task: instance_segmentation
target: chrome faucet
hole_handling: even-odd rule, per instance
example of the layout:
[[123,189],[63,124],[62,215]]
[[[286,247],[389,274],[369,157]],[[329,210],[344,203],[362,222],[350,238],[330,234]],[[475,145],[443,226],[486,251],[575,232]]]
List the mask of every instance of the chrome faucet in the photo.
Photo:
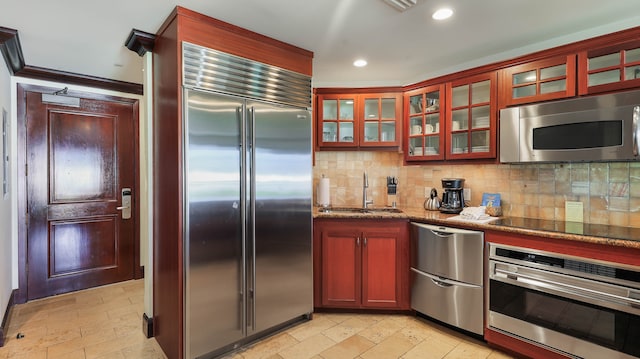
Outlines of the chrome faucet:
[[367,208],[369,204],[373,204],[373,200],[367,200],[367,189],[369,185],[368,184],[368,176],[366,172],[364,172],[363,179],[363,208]]

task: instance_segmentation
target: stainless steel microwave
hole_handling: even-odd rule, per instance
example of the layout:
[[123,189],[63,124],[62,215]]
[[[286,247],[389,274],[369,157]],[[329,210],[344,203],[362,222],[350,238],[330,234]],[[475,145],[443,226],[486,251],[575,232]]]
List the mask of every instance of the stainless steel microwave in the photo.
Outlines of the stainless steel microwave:
[[640,160],[638,145],[640,130],[638,123],[640,119],[640,90],[628,92],[570,99],[546,103],[507,108],[500,111],[500,161],[506,163],[529,162],[613,161],[627,161]]

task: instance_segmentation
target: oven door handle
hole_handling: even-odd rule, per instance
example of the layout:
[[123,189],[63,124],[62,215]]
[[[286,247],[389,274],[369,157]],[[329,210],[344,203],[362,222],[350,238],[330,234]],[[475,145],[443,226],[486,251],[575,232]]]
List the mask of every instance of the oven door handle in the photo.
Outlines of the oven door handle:
[[[632,298],[603,292],[595,290],[576,286],[551,280],[539,278],[520,273],[504,270],[499,268],[495,268],[495,272],[505,275],[509,278],[517,281],[521,278],[526,280],[530,285],[536,285],[536,282],[543,284],[554,286],[558,290],[565,291],[576,295],[598,299],[603,299],[611,302],[620,304],[621,303],[636,308],[640,308],[640,300]],[[592,295],[598,296],[596,298]]]
[[430,274],[422,271],[415,268],[411,268],[411,271],[423,276],[427,277],[432,280],[433,283],[441,287],[447,287],[456,286],[474,288],[480,288],[480,286],[466,283],[448,279]]

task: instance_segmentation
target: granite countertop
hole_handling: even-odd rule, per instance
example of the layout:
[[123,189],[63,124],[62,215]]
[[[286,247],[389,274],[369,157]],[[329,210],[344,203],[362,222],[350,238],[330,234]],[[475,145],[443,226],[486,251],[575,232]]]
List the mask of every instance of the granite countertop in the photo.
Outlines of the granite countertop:
[[374,211],[367,213],[335,212],[322,213],[315,207],[314,212],[314,218],[359,219],[406,219],[418,222],[463,228],[500,231],[528,235],[543,236],[547,238],[553,238],[576,241],[619,246],[640,249],[640,228],[582,223],[513,217],[500,217],[496,220],[488,223],[483,223],[468,221],[463,222],[449,219],[457,215],[440,213],[439,211],[428,211],[423,209],[409,208],[400,208],[401,213],[390,213],[383,211]]

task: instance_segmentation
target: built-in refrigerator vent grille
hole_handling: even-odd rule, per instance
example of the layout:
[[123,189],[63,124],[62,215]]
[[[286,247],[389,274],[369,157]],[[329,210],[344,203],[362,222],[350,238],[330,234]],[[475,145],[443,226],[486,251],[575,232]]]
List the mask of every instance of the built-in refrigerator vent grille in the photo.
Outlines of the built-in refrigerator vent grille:
[[183,42],[183,86],[210,90],[257,99],[271,101],[306,108],[311,107],[311,77],[274,66],[243,58],[185,42]]

